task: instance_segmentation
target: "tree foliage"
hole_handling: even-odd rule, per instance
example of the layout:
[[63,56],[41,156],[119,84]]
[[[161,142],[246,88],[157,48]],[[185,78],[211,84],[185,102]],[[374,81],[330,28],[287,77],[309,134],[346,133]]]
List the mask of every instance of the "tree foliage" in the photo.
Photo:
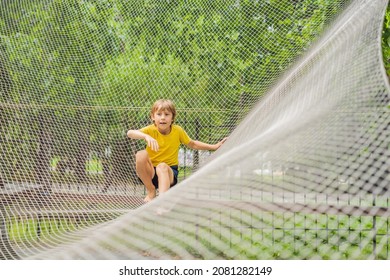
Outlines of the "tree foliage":
[[[124,132],[131,126],[138,126],[146,121],[150,104],[157,98],[171,98],[175,100],[178,108],[186,109],[181,118],[182,123],[191,118],[191,110],[201,111],[209,125],[222,126],[229,124],[232,128],[275,81],[282,71],[288,67],[313,41],[347,1],[343,0],[236,0],[232,1],[220,0],[65,0],[30,0],[26,1],[7,1],[0,10],[0,92],[2,132],[1,147],[5,155],[3,170],[41,170],[47,168],[54,157],[75,159],[78,178],[82,179],[86,161],[93,155],[103,158],[108,146],[112,149],[115,159],[115,151],[126,147]],[[385,63],[389,64],[388,23],[389,17],[387,13],[384,40]],[[126,173],[122,157],[118,158],[115,170]],[[23,179],[37,174],[8,174],[12,178]],[[197,129],[188,125],[189,135],[195,135]],[[206,134],[200,134],[199,138],[206,138]]]
[[390,77],[390,5],[389,5],[386,12],[384,20],[383,32],[382,37],[382,50],[384,65],[388,77]]

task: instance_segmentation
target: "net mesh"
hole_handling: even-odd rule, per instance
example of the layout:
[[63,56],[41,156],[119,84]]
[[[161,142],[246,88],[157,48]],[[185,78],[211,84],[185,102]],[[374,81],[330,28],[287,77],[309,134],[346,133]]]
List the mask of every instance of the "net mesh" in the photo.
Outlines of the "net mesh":
[[[197,1],[51,0],[17,1],[1,1],[0,8],[0,168],[0,258],[7,259],[351,259],[389,259],[389,113],[390,95],[381,55],[380,40],[386,0],[329,1],[323,0],[281,1]],[[145,143],[125,138],[127,130],[140,128],[150,123],[150,106],[159,98],[172,98],[178,109],[177,121],[193,139],[214,143],[229,135],[228,141],[215,153],[192,151],[182,147],[179,154],[179,184],[150,203],[144,204],[145,189],[135,174],[134,155]]]

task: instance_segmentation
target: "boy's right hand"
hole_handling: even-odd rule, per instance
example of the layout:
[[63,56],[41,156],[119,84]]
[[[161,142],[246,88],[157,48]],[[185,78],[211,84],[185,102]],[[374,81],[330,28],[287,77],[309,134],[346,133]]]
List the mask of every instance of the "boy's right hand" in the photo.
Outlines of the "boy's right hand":
[[156,140],[152,137],[148,135],[145,135],[145,140],[147,143],[148,147],[150,147],[152,151],[158,152],[159,148],[159,146],[157,140]]

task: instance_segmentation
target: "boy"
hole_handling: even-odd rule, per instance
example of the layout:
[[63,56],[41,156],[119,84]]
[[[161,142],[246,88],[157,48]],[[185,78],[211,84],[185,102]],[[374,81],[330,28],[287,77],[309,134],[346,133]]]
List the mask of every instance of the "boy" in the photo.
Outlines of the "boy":
[[178,171],[178,157],[179,147],[181,143],[192,149],[203,150],[216,150],[225,142],[227,138],[213,145],[190,139],[184,129],[177,125],[173,124],[176,116],[176,111],[174,103],[171,100],[161,99],[156,101],[152,107],[150,114],[153,124],[137,130],[128,130],[127,137],[134,139],[144,139],[147,144],[146,150],[138,151],[136,155],[136,171],[138,176],[146,187],[147,195],[143,201],[148,202],[156,197],[156,189],[158,188],[160,193],[164,193],[177,183]]

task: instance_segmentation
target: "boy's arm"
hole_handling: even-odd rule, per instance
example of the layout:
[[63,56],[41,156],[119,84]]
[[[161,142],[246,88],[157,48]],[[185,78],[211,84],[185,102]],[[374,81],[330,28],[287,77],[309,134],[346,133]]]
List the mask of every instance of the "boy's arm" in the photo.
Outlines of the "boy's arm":
[[218,149],[227,139],[228,138],[225,138],[216,144],[210,144],[195,140],[191,140],[187,145],[189,148],[197,150],[209,150],[214,151]]
[[154,138],[147,134],[139,130],[130,130],[127,132],[127,136],[130,138],[135,139],[144,139],[149,147],[154,151],[158,151],[159,150],[159,146],[157,140],[154,139]]

